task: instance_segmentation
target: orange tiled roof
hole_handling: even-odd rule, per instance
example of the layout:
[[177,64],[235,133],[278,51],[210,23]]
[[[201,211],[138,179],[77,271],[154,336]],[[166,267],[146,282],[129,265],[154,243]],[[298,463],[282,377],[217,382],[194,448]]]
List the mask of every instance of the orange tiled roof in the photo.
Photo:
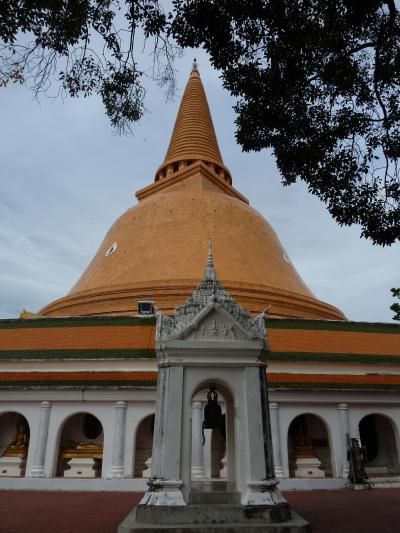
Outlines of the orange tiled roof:
[[[0,350],[35,350],[84,349],[155,349],[155,326],[108,326],[104,327],[49,328],[0,330]],[[272,352],[336,353],[400,355],[400,336],[388,334],[351,332],[300,330],[278,330],[270,329],[268,335]]]
[[372,374],[359,374],[355,375],[349,374],[325,374],[283,373],[271,373],[269,378],[271,382],[278,383],[311,383],[315,384],[336,383],[341,384],[345,383],[354,384],[377,384],[400,385],[400,375]]
[[307,330],[293,329],[276,329],[270,328],[268,332],[272,352],[276,352],[339,353],[400,355],[400,335],[362,332],[338,331]]
[[42,372],[0,372],[0,382],[35,382],[39,381],[48,382],[60,381],[69,382],[79,382],[83,381],[92,382],[98,381],[99,382],[125,381],[129,382],[146,381],[150,381],[156,383],[157,379],[157,372],[151,371],[130,372],[128,371],[110,371],[106,372],[90,371],[65,372],[61,371]]
[[[143,319],[132,317],[77,317],[58,319],[51,318],[27,320],[0,320],[0,359],[15,358],[81,358],[94,357],[99,358],[120,357],[155,358],[155,322],[153,318]],[[395,362],[400,355],[400,326],[332,321],[293,320],[267,319],[267,329],[271,347],[270,360],[310,360],[348,362]]]
[[35,350],[84,349],[133,349],[137,348],[150,349],[155,349],[155,327],[150,325],[130,326],[115,326],[63,327],[49,327],[14,329],[0,329],[0,350]]

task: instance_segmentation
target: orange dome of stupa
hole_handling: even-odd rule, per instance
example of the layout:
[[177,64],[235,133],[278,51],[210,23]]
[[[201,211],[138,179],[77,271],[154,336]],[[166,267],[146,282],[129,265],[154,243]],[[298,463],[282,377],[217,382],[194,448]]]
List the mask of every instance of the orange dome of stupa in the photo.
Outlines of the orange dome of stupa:
[[194,66],[184,93],[164,163],[157,171],[154,183],[136,193],[139,202],[120,217],[109,230],[98,252],[69,294],[42,309],[41,314],[51,316],[121,314],[136,314],[139,300],[152,300],[163,312],[170,312],[187,299],[202,277],[207,253],[207,239],[212,236],[216,269],[219,278],[233,298],[254,314],[270,306],[270,316],[299,317],[326,319],[344,319],[344,315],[336,308],[317,300],[302,280],[287,256],[275,232],[267,222],[232,185],[230,173],[223,162],[216,137],[207,101],[198,70]]

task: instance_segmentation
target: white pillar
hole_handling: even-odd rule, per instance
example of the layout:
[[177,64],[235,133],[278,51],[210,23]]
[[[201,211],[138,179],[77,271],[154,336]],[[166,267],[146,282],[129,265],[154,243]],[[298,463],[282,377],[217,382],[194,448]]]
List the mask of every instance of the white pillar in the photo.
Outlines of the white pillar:
[[153,444],[152,459],[152,478],[163,480],[172,480],[176,481],[181,479],[181,437],[182,413],[183,367],[177,366],[166,367],[160,366],[157,385],[157,398]]
[[204,429],[205,439],[205,443],[203,447],[204,472],[206,478],[208,479],[212,477],[212,435],[213,429]]
[[[182,479],[184,470],[181,466],[182,456],[182,443],[190,440],[190,412],[184,414],[182,397],[183,385],[183,366],[164,366],[159,363],[156,409],[152,457],[152,474],[149,483],[150,490],[146,492],[140,504],[147,505],[157,505],[182,506],[186,505],[182,491],[183,483]],[[190,489],[190,473],[188,467],[188,485]],[[190,447],[188,453],[188,464],[190,464]],[[186,408],[192,409],[189,403]],[[184,416],[188,416],[187,421]]]
[[238,424],[240,428],[238,434],[239,438],[238,455],[242,464],[241,481],[239,477],[238,489],[242,492],[241,504],[246,505],[274,505],[285,501],[277,488],[278,482],[275,477],[270,419],[264,364],[259,367],[245,367],[243,375],[244,379],[244,398],[238,400],[242,406],[240,418]]
[[281,440],[280,432],[279,409],[279,404],[276,402],[270,402],[269,405],[271,420],[271,430],[273,447],[274,457],[275,470],[275,474],[277,478],[285,478],[285,473],[282,463]]
[[115,405],[114,435],[113,444],[112,463],[108,477],[113,478],[121,478],[125,477],[124,464],[124,451],[125,439],[126,417],[126,409],[127,403],[124,401],[117,401]]
[[340,422],[341,438],[341,451],[342,477],[347,479],[349,472],[349,464],[347,458],[347,451],[346,434],[350,435],[349,412],[349,407],[347,403],[340,403],[337,407]]
[[192,464],[191,471],[193,479],[203,479],[205,476],[204,466],[203,445],[202,429],[203,415],[203,407],[201,401],[194,401],[192,404]]
[[34,463],[31,469],[31,473],[32,477],[46,477],[45,468],[46,449],[47,445],[49,423],[51,406],[51,402],[47,401],[43,401],[40,405],[40,414],[39,425],[34,456]]

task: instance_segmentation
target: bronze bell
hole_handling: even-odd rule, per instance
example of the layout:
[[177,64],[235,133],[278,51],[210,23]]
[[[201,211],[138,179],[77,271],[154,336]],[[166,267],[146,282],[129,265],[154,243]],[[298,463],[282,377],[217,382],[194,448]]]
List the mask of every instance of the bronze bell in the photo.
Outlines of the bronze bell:
[[202,426],[203,446],[205,442],[204,429],[221,429],[223,426],[223,422],[221,406],[218,403],[218,394],[215,383],[210,383],[209,390],[207,394],[207,399],[208,401],[204,409],[204,418]]

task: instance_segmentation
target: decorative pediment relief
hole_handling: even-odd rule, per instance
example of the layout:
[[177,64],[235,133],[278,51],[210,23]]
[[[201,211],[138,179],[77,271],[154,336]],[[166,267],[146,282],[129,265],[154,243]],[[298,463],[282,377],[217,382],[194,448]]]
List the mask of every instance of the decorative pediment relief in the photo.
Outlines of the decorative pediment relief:
[[187,337],[190,338],[204,340],[233,340],[236,338],[231,324],[229,324],[223,320],[216,318],[208,321],[204,321]]
[[200,320],[196,320],[183,331],[180,337],[181,339],[192,340],[215,341],[249,340],[249,336],[226,312],[222,312],[215,309],[210,309],[206,316],[201,318]]

